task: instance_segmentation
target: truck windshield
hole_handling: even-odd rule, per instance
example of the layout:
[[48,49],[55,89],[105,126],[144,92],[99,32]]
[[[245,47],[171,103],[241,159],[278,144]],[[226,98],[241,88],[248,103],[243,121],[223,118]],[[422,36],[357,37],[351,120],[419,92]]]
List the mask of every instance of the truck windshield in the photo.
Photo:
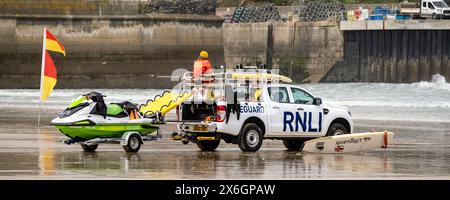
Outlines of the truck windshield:
[[445,2],[441,1],[436,1],[438,2],[433,2],[434,5],[438,8],[448,8],[448,6]]

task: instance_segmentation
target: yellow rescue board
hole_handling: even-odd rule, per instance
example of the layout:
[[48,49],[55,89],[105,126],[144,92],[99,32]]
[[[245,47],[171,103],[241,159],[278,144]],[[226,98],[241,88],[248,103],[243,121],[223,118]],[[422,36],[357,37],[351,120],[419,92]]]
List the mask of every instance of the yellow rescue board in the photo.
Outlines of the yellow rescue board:
[[146,116],[154,114],[159,111],[163,115],[173,109],[188,99],[192,94],[187,92],[181,93],[173,93],[169,91],[164,91],[162,95],[157,95],[154,99],[150,100],[148,100],[146,104],[144,104],[140,105],[139,110],[142,113]]
[[238,79],[236,80],[242,79],[259,80],[263,79],[264,80],[276,81],[289,83],[292,82],[292,79],[288,77],[281,75],[276,74],[258,73],[232,73],[232,79]]
[[390,132],[369,132],[365,133],[358,133],[333,136],[319,138],[307,141],[304,143],[302,151],[306,152],[315,153],[350,153],[364,151],[379,148],[387,148],[394,136],[394,133]]

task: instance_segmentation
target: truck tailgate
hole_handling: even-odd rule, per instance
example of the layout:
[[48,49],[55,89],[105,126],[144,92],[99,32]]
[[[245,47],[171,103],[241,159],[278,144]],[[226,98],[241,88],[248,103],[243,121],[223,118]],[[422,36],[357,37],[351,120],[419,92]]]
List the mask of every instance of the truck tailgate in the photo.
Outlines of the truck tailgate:
[[212,123],[208,124],[199,122],[195,122],[189,123],[190,122],[186,123],[179,124],[179,128],[181,131],[188,132],[216,132],[217,128],[216,124]]

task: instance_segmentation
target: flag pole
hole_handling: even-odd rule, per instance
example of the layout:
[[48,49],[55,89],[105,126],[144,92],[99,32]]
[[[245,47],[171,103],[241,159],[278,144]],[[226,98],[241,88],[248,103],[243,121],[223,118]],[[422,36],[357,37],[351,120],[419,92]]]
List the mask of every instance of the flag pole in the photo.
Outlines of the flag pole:
[[45,58],[46,40],[46,28],[44,28],[43,34],[43,38],[42,55],[41,71],[40,82],[40,87],[39,100],[38,117],[38,129],[40,126],[40,116],[41,112],[42,96],[43,80],[44,76],[45,64]]

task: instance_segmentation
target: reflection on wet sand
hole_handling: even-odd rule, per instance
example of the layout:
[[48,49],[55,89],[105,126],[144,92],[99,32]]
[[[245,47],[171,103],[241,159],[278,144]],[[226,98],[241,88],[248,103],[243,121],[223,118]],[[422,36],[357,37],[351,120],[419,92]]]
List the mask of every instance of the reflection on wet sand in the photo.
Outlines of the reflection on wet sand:
[[[281,142],[268,140],[263,145],[262,149],[255,153],[243,153],[234,145],[222,143],[216,152],[202,152],[198,150],[195,144],[182,145],[178,142],[167,139],[160,141],[146,143],[138,154],[126,154],[119,145],[102,144],[95,153],[84,153],[78,144],[68,146],[60,143],[66,138],[52,127],[44,126],[38,131],[24,124],[13,124],[21,131],[11,132],[9,128],[11,124],[0,124],[0,179],[30,178],[45,179],[120,179],[124,178],[139,179],[298,179],[319,178],[332,179],[379,178],[419,178],[426,177],[450,179],[450,146],[447,142],[450,136],[448,131],[442,132],[435,132],[431,129],[414,130],[397,128],[398,135],[390,148],[352,154],[313,154],[285,151]],[[434,134],[434,137],[424,137],[425,134]]]
[[302,155],[302,159],[307,169],[317,169],[317,174],[321,177],[325,174],[329,177],[331,173],[340,174],[335,172],[344,171],[350,171],[356,174],[367,174],[384,173],[388,173],[392,172],[393,168],[391,163],[386,155],[374,156],[376,155],[352,154],[307,154]]
[[38,129],[38,133],[39,139],[38,137],[39,149],[39,163],[40,175],[43,176],[47,176],[54,175],[55,173],[55,154],[53,150],[49,148],[47,148],[53,144],[55,140],[55,137],[48,131]]
[[276,152],[272,151],[255,153],[228,152],[204,152],[196,151],[180,153],[176,152],[158,152],[134,154],[130,154],[119,152],[98,152],[94,153],[74,152],[66,152],[53,154],[53,150],[50,157],[45,153],[40,155],[40,169],[43,176],[54,175],[56,170],[61,175],[68,173],[77,173],[85,177],[97,176],[154,179],[176,179],[180,178],[213,179],[217,178],[224,179],[255,178],[289,179],[327,177],[346,178],[342,176],[349,173],[359,174],[378,173],[389,173],[393,171],[387,157],[379,156],[355,155],[324,155],[306,154],[283,151]]

